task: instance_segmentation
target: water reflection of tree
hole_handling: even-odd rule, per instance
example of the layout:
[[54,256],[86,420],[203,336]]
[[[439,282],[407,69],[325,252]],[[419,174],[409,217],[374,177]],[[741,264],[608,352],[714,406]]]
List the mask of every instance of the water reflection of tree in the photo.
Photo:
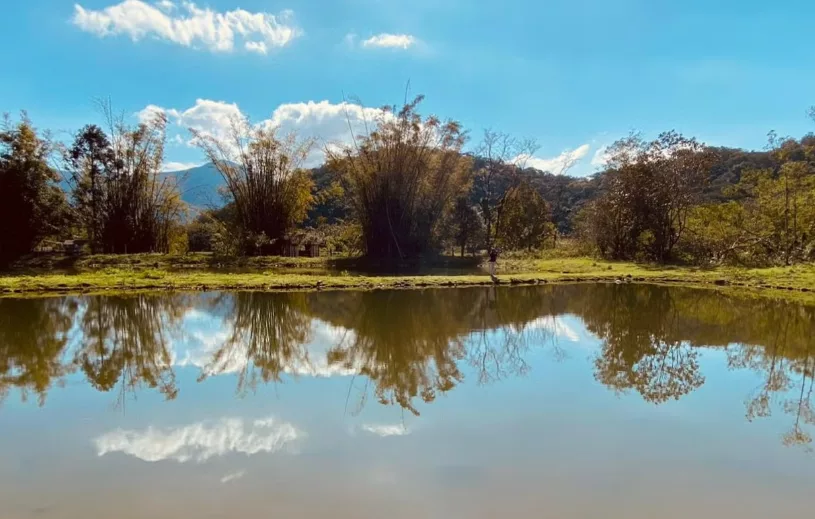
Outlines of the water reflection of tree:
[[237,371],[239,375],[238,392],[256,388],[258,382],[280,381],[282,372],[295,365],[310,365],[310,360],[305,345],[310,341],[311,319],[306,313],[306,293],[237,293],[220,297],[213,302],[213,306],[227,305],[227,323],[231,329],[230,335],[215,353],[203,372],[201,379],[213,374]]
[[[374,393],[378,401],[384,404],[397,404],[415,414],[419,413],[412,401],[417,397],[426,402],[432,402],[437,395],[453,388],[463,378],[456,362],[464,357],[464,347],[460,337],[466,332],[465,317],[468,313],[467,294],[456,291],[443,298],[424,292],[407,292],[377,291],[362,293],[358,292],[336,293],[312,298],[311,311],[321,319],[353,331],[346,338],[329,351],[329,363],[356,370],[374,384]],[[364,390],[360,402],[361,406],[368,391]]]
[[[420,414],[413,401],[418,398],[427,403],[432,402],[437,396],[453,389],[464,378],[458,363],[465,360],[477,369],[480,381],[486,382],[507,376],[524,374],[528,367],[523,355],[534,342],[534,337],[545,333],[542,329],[525,327],[527,323],[540,316],[547,297],[534,289],[493,290],[475,289],[454,290],[350,292],[314,295],[310,300],[309,309],[313,315],[336,326],[350,330],[348,337],[329,352],[329,362],[350,369],[356,369],[374,386],[373,393],[380,403],[398,405],[414,414]],[[364,404],[368,390],[367,385],[360,393],[360,406]]]
[[178,394],[173,370],[170,340],[186,310],[185,298],[177,295],[138,295],[132,296],[91,297],[84,301],[84,312],[81,318],[82,342],[76,353],[74,362],[82,371],[92,385],[101,391],[109,391],[121,382],[119,404],[123,403],[126,391],[134,392],[143,386],[153,389],[157,388],[168,399],[173,399]]
[[751,319],[742,321],[741,328],[743,342],[728,350],[728,364],[733,369],[750,369],[762,374],[764,382],[745,400],[747,420],[769,417],[774,406],[781,407],[785,412],[796,417],[791,430],[784,434],[783,440],[786,445],[808,445],[812,443],[812,435],[804,429],[804,425],[815,425],[815,409],[812,402],[813,383],[815,372],[814,344],[815,309],[772,300],[754,300],[751,304]]
[[563,302],[563,309],[581,316],[590,330],[604,341],[595,363],[597,379],[616,391],[637,390],[646,400],[658,403],[682,396],[699,387],[705,380],[699,372],[699,353],[703,347],[726,347],[729,367],[733,369],[750,369],[762,374],[763,382],[745,401],[748,421],[770,416],[774,407],[778,407],[794,417],[793,427],[783,437],[784,444],[811,444],[812,436],[804,427],[815,424],[815,411],[812,400],[815,359],[813,332],[815,325],[815,308],[778,300],[729,294],[708,290],[636,285],[595,285],[580,287],[557,287],[551,297]]
[[671,399],[677,399],[701,386],[705,379],[699,372],[698,351],[680,338],[681,319],[670,292],[660,287],[652,286],[634,286],[601,285],[583,289],[586,295],[574,301],[589,330],[604,341],[595,362],[595,378],[619,393],[633,388],[647,401],[658,403]]
[[4,399],[10,388],[19,388],[24,401],[30,393],[36,394],[40,405],[44,404],[47,393],[55,379],[59,380],[71,371],[71,365],[63,359],[69,340],[68,334],[77,305],[73,299],[0,299],[0,403]]
[[[552,338],[552,329],[556,324],[552,298],[549,292],[535,287],[524,287],[510,290],[493,288],[473,292],[472,303],[472,331],[466,341],[467,360],[477,370],[479,383],[487,383],[513,376],[524,376],[530,368],[525,356],[533,345],[540,345]],[[561,359],[565,354],[553,339],[551,343],[557,356]]]

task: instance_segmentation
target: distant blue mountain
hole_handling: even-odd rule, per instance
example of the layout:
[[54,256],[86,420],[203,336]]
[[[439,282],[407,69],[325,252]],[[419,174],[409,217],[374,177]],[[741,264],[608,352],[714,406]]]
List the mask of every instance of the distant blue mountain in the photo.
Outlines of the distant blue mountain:
[[222,206],[223,202],[218,190],[224,183],[221,175],[212,163],[208,163],[198,167],[171,173],[180,179],[181,183],[181,193],[182,199],[193,207],[202,208],[213,206]]
[[[211,162],[201,166],[165,174],[175,176],[180,179],[181,183],[180,187],[182,199],[194,208],[206,208],[212,206],[222,206],[223,202],[218,190],[224,183],[221,175]],[[67,172],[60,172],[62,179],[58,184],[66,193],[70,193],[70,185]]]

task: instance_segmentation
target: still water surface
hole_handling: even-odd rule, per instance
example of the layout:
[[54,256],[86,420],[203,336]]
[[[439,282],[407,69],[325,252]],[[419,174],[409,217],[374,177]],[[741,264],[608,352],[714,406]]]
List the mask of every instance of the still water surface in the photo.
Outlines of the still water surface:
[[651,286],[591,285],[399,291],[264,294],[225,293],[0,300],[0,518],[256,517],[407,518],[521,517],[584,518],[808,518],[815,509],[815,456],[811,452],[815,421],[812,397],[815,363],[815,308],[786,302],[726,296],[714,291]]

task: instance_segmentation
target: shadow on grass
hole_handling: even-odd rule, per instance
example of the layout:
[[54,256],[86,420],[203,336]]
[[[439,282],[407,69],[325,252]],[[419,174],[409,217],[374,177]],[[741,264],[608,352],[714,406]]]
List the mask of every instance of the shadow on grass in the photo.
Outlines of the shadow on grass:
[[366,275],[472,275],[484,273],[480,266],[483,258],[475,257],[432,256],[428,257],[400,261],[361,257],[327,259],[326,268],[333,270]]
[[2,274],[11,275],[34,275],[50,273],[71,274],[109,269],[134,270],[160,269],[170,271],[202,271],[246,273],[261,272],[282,272],[294,274],[409,275],[472,275],[484,273],[480,267],[481,257],[457,257],[440,255],[401,261],[387,260],[362,257],[320,257],[316,258],[298,257],[262,256],[225,257],[207,253],[189,253],[181,255],[156,254],[86,255],[75,256],[58,254],[32,255],[21,259]]
[[645,270],[654,271],[686,271],[711,272],[716,270],[717,266],[707,265],[697,265],[685,263],[644,263],[636,262],[636,266]]

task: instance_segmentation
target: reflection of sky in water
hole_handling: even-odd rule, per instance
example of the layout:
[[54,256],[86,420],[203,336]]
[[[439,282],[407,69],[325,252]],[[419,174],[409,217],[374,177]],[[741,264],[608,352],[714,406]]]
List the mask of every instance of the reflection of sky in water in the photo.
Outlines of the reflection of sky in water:
[[224,418],[211,423],[200,422],[164,430],[151,427],[141,431],[117,429],[97,437],[94,441],[99,456],[115,452],[121,452],[149,462],[171,459],[180,462],[194,461],[200,463],[216,456],[222,456],[229,453],[242,453],[248,455],[259,453],[274,453],[291,445],[304,435],[288,423],[280,423],[271,417],[246,423],[242,418]]
[[[234,351],[226,365],[216,373],[206,371],[213,355],[231,336],[231,328],[229,324],[205,312],[193,309],[187,312],[182,320],[182,325],[185,332],[183,337],[172,341],[172,355],[176,366],[194,366],[204,371],[207,375],[226,373],[236,373],[245,369],[249,360],[245,345],[241,345]],[[296,362],[286,367],[284,371],[289,374],[325,377],[337,375],[350,375],[356,373],[357,369],[349,369],[337,364],[331,365],[326,356],[329,349],[339,345],[352,343],[354,339],[354,332],[340,327],[336,327],[316,319],[311,322],[311,340],[306,347],[308,362]]]
[[[183,337],[171,340],[173,364],[180,367],[193,366],[198,368],[208,375],[240,372],[245,369],[249,361],[247,349],[239,347],[231,355],[227,364],[215,373],[207,371],[213,355],[231,336],[231,327],[227,322],[206,312],[193,309],[186,312],[182,320]],[[327,352],[334,347],[346,347],[355,342],[355,331],[335,326],[314,318],[311,323],[311,340],[306,346],[307,360],[294,359],[292,364],[285,366],[284,372],[294,375],[324,377],[353,375],[359,372],[359,367],[347,367],[338,363],[328,363]],[[546,316],[527,323],[522,327],[517,327],[518,332],[525,331],[544,330],[552,333],[557,340],[579,343],[581,338],[575,330],[580,320],[567,316]]]
[[[778,440],[790,421],[782,412],[750,424],[744,420],[744,401],[762,382],[752,370],[730,370],[725,349],[702,349],[699,360],[705,384],[691,393],[657,406],[632,391],[617,395],[595,379],[594,360],[601,343],[576,316],[543,317],[525,324],[524,331],[544,330],[523,354],[529,372],[480,385],[477,369],[461,359],[464,381],[429,404],[418,402],[419,417],[372,399],[359,366],[344,367],[330,364],[326,355],[332,347],[353,343],[354,332],[314,319],[307,359],[284,367],[284,383],[263,385],[243,396],[236,396],[236,374],[246,367],[246,351],[239,348],[222,374],[196,381],[230,331],[222,317],[190,309],[183,318],[184,334],[170,341],[179,397],[166,403],[156,391],[142,390],[127,398],[124,408],[111,409],[117,392],[100,393],[87,386],[79,373],[68,377],[66,388],[51,388],[44,410],[9,396],[0,411],[0,514],[25,516],[41,502],[63,517],[131,517],[234,516],[238,513],[287,517],[545,517],[544,511],[555,517],[789,517],[811,505],[815,460],[798,450],[784,448]],[[499,342],[507,331],[494,330],[487,337]],[[75,496],[99,495],[94,504]]]

